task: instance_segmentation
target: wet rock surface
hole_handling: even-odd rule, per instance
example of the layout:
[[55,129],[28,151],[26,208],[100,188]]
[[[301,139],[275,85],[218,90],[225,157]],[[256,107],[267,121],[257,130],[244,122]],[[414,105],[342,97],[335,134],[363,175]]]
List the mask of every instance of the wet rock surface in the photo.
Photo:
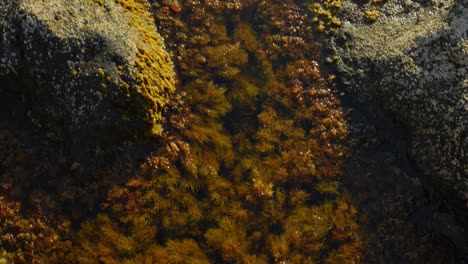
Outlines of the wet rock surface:
[[15,72],[18,67],[19,61],[19,51],[15,47],[15,41],[14,36],[16,32],[13,25],[13,14],[17,7],[17,3],[13,1],[0,1],[0,54],[0,78],[9,74]]
[[366,248],[366,260],[370,263],[466,263],[468,259],[468,242],[466,238],[466,224],[457,219],[457,214],[452,207],[441,201],[433,193],[431,186],[425,182],[420,180],[420,173],[415,169],[412,161],[407,158],[407,143],[401,130],[381,115],[385,113],[377,113],[379,121],[375,121],[368,113],[355,109],[350,116],[350,122],[352,129],[352,139],[350,143],[355,145],[354,151],[350,153],[344,168],[343,182],[348,189],[352,193],[359,212],[359,223],[367,235]]
[[60,0],[36,1],[13,1],[1,0],[0,5],[0,78],[2,82],[0,89],[15,89],[31,99],[32,112],[39,126],[63,130],[76,145],[87,144],[114,144],[120,140],[159,134],[163,108],[174,89],[172,62],[156,29],[146,3],[135,1],[66,1]]
[[374,23],[364,15],[369,6],[351,1],[343,1],[342,25],[337,36],[333,37],[333,50],[340,57],[337,66],[343,86],[357,101],[372,105],[371,109],[382,109],[388,117],[404,129],[409,138],[408,147],[409,156],[437,192],[460,208],[459,214],[464,215],[468,204],[468,162],[466,150],[468,145],[467,133],[468,117],[467,99],[468,93],[467,78],[467,33],[468,1],[389,1],[374,7],[378,13],[378,19]]

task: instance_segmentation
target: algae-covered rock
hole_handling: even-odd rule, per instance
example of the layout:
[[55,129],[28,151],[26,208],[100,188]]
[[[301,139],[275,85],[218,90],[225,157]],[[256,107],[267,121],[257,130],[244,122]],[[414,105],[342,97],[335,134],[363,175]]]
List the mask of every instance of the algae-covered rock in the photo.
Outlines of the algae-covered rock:
[[0,33],[3,38],[0,47],[0,78],[18,80],[16,89],[20,90],[31,98],[33,113],[43,125],[52,127],[62,124],[66,131],[74,137],[110,142],[124,138],[146,136],[159,134],[163,108],[174,90],[174,82],[172,64],[161,37],[157,32],[146,1],[94,0],[73,1],[59,0],[24,0],[20,1],[0,0]]
[[464,208],[468,208],[468,159],[467,155],[468,143],[467,135],[468,117],[468,43],[467,39],[468,25],[468,0],[400,1],[389,1],[376,7],[380,17],[371,23],[363,14],[371,7],[349,0],[343,1],[342,26],[338,35],[333,38],[333,51],[342,58],[337,64],[345,88],[358,100],[378,107],[406,129],[410,137],[409,154],[423,174],[432,180],[434,188],[459,205]]

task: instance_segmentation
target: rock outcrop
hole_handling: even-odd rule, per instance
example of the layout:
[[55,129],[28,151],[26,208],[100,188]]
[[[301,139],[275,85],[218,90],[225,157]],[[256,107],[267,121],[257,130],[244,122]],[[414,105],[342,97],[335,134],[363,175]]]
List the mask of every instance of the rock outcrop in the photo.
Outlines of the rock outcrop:
[[468,141],[467,137],[468,117],[468,37],[468,0],[448,0],[414,1],[410,0],[390,1],[373,7],[376,21],[368,17],[370,6],[347,0],[342,2],[342,24],[339,34],[333,38],[333,50],[340,58],[337,65],[344,88],[358,100],[382,109],[390,117],[406,129],[410,140],[408,153],[421,171],[432,183],[435,189],[462,208],[468,208]]
[[48,0],[43,1],[29,0],[14,1],[10,0],[0,0],[0,81],[0,89],[20,89],[32,102],[32,113],[41,125],[49,127],[62,126],[67,133],[83,142],[90,141],[112,143],[118,140],[159,134],[161,129],[162,110],[175,88],[172,63],[169,55],[149,13],[149,6],[145,1],[129,0],[86,0],[82,1]]

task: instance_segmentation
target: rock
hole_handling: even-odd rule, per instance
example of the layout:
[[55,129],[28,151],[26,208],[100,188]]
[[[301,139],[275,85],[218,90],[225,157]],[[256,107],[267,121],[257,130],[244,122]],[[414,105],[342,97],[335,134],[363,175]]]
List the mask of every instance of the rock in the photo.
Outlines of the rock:
[[1,0],[0,3],[0,78],[14,73],[18,69],[19,61],[19,50],[16,45],[15,40],[16,30],[13,25],[13,19],[14,13],[17,7],[17,3],[13,1]]
[[[336,63],[343,86],[355,99],[382,111],[406,129],[410,142],[408,151],[415,164],[444,197],[455,203],[465,210],[468,206],[468,160],[467,156],[468,144],[467,134],[468,118],[468,81],[467,77],[468,51],[467,31],[468,33],[468,0],[442,0],[414,1],[410,0],[388,1],[382,4],[368,4],[363,5],[351,0],[343,0],[342,5],[342,26],[337,35],[332,37],[332,49],[342,59]],[[375,22],[370,22],[365,16],[364,11],[371,9],[370,5],[377,9],[379,16]]]
[[[33,115],[44,125],[50,127],[62,126],[66,133],[82,142],[114,143],[118,140],[156,135],[161,132],[162,111],[175,87],[172,62],[149,12],[149,6],[145,1],[131,0],[88,0],[78,1],[56,0],[0,0],[0,32],[2,39],[0,46],[0,80],[9,80],[10,89],[16,89],[29,97],[32,103]],[[7,88],[1,84],[0,89]]]

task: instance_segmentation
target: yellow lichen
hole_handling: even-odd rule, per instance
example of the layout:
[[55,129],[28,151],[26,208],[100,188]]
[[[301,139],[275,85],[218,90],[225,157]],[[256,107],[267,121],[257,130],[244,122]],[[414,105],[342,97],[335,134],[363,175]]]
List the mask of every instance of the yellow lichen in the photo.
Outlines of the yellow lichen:
[[99,76],[103,79],[105,78],[105,73],[103,69],[101,68],[98,69]]
[[334,17],[333,16],[330,20],[330,24],[334,26],[341,26],[341,22],[338,18]]
[[[125,95],[130,96],[135,100],[138,100],[137,104],[142,105],[144,109],[135,114],[144,116],[144,120],[149,127],[148,135],[159,135],[161,131],[162,110],[169,101],[169,96],[175,91],[175,82],[173,76],[173,72],[172,63],[169,55],[166,51],[161,37],[156,31],[153,18],[149,12],[150,7],[147,1],[137,0],[107,0],[112,1],[122,6],[129,18],[128,22],[129,26],[137,30],[142,41],[138,42],[135,47],[135,54],[137,58],[133,63],[135,84],[131,87],[125,82],[118,84],[127,91]],[[106,75],[102,68],[97,70],[103,82],[102,88],[108,87],[106,82],[110,82],[112,78]],[[90,0],[87,2],[97,4],[101,6],[105,6],[106,0]],[[124,73],[124,66],[118,66],[117,74],[121,77]]]
[[341,22],[337,16],[338,12],[341,10],[342,6],[341,0],[326,0],[321,3],[323,4],[317,3],[305,3],[306,7],[316,16],[311,20],[316,23],[319,23],[316,28],[318,32],[324,32],[326,29],[327,31],[331,28],[341,26]]
[[105,0],[88,0],[88,3],[92,4],[95,3],[101,6],[104,6]]
[[364,11],[364,14],[366,18],[370,21],[372,21],[372,22],[377,20],[380,14],[379,13],[377,10],[372,10],[370,11]]
[[322,32],[326,29],[325,28],[323,24],[324,24],[323,21],[319,21],[319,25],[317,27],[317,31]]
[[[147,11],[151,9],[146,1],[136,0],[113,0],[124,8],[129,15],[129,24],[139,32],[142,40],[145,40],[137,46],[135,51],[138,58],[134,63],[136,85],[129,91],[139,100],[144,100],[143,104],[147,105],[145,121],[151,126],[150,135],[158,135],[161,131],[162,109],[169,101],[169,95],[173,93],[175,89],[175,82],[173,76],[173,72],[172,63],[169,55],[166,51],[161,36],[156,32],[152,16]],[[118,73],[122,74],[123,69],[119,67]]]

